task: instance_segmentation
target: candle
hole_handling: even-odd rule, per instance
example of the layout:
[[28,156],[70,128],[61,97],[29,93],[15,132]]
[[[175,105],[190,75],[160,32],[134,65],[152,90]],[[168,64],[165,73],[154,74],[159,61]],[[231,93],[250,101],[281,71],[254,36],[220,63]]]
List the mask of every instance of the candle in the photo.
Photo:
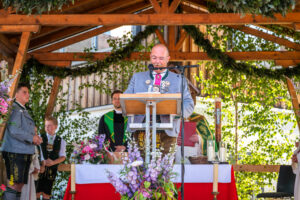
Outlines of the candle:
[[75,163],[72,163],[71,166],[71,192],[75,192]]
[[219,153],[220,151],[220,156],[219,154],[220,158],[219,157],[220,161],[221,162],[226,162],[226,148],[222,147],[221,146]]
[[214,146],[208,146],[208,150],[207,154],[208,158],[208,161],[214,161],[215,156],[214,152],[215,154],[215,151]]
[[218,192],[218,164],[213,164],[213,192]]

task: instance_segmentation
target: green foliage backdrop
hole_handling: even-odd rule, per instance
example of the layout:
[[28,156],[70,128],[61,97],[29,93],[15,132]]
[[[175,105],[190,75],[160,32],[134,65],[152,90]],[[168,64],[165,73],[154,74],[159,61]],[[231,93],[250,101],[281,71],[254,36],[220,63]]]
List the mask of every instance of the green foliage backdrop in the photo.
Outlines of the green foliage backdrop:
[[[206,69],[206,74],[201,73],[196,77],[199,83],[204,89],[202,94],[210,98],[222,96],[222,139],[229,143],[230,161],[232,164],[236,163],[236,157],[238,164],[270,165],[275,164],[289,164],[291,155],[294,149],[294,143],[298,136],[292,133],[296,125],[296,120],[294,114],[291,109],[290,97],[287,91],[285,82],[260,76],[253,76],[228,68],[224,68],[220,62],[202,62]],[[211,39],[211,45],[222,50],[229,49],[233,51],[239,51],[276,50],[278,46],[262,39],[247,35],[242,32],[231,29],[227,27],[212,27],[208,26],[207,33]],[[275,191],[275,184],[278,173],[265,173],[235,172],[239,199],[249,199],[261,192],[263,188],[271,188]],[[214,104],[208,101],[202,101],[210,108],[203,111],[208,118],[213,118],[214,114]],[[263,65],[268,65],[271,69],[275,66],[273,62],[246,62],[249,64],[258,66]],[[276,109],[274,107],[280,100],[288,110]],[[236,127],[238,132],[238,152],[235,151]]]

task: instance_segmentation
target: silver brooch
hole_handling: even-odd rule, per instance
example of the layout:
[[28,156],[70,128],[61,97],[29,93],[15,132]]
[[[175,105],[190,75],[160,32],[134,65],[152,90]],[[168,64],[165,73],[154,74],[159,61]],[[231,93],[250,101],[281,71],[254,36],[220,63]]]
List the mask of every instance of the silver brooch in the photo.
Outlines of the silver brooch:
[[151,82],[150,80],[146,80],[145,82],[148,86]]
[[153,88],[153,92],[159,92],[159,87],[155,86]]

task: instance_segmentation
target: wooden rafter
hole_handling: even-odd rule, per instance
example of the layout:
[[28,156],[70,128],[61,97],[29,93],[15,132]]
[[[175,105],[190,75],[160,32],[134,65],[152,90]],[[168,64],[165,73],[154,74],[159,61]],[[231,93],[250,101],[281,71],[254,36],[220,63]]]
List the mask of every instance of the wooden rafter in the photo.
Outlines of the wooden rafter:
[[226,13],[200,14],[158,14],[86,14],[80,15],[76,14],[66,15],[40,15],[36,16],[18,15],[9,15],[0,17],[0,24],[7,25],[17,25],[21,24],[26,25],[34,25],[57,26],[87,26],[110,25],[184,25],[204,24],[213,25],[230,25],[253,24],[285,24],[300,23],[300,13],[289,13],[284,17],[279,14],[274,14],[275,19],[247,14],[242,18],[240,14]]
[[168,46],[164,39],[164,37],[161,32],[160,30],[156,29],[155,32],[159,40],[159,42],[167,46]]
[[[58,77],[55,77],[54,80],[50,96],[48,103],[47,109],[46,110],[45,117],[48,116],[52,115],[52,113],[54,109],[57,97],[59,91],[59,87],[62,79]],[[66,67],[69,66],[71,65],[67,65]],[[68,63],[70,64],[72,62]]]
[[[299,60],[300,55],[300,51],[265,51],[261,52],[227,52],[226,54],[233,58],[237,60]],[[55,61],[84,61],[85,54],[80,52],[76,53],[30,53],[29,56],[32,56],[39,60]],[[170,52],[170,61],[186,61],[184,60],[192,61],[209,60],[213,60],[206,53],[202,52]],[[133,52],[129,59],[134,60],[143,58],[147,60],[149,59],[149,53]],[[90,53],[96,59],[103,59],[110,55],[110,52],[98,52],[94,53]]]
[[[26,54],[30,40],[31,34],[31,32],[23,32],[21,36],[21,39],[17,54],[13,68],[12,74],[13,76],[17,74],[18,71],[22,70],[26,55]],[[11,99],[14,96],[16,89],[20,76],[21,75],[17,75],[17,76],[13,81],[10,88],[9,95]],[[2,139],[4,134],[5,126],[1,126],[0,129],[0,142]]]
[[37,33],[39,31],[40,27],[41,26],[35,25],[0,25],[0,32],[30,32]]
[[183,44],[187,36],[187,34],[182,28],[180,35],[180,37],[176,45],[174,50],[177,51],[179,51],[183,46]]
[[18,47],[17,47],[9,41],[9,40],[5,35],[0,33],[0,43],[1,47],[0,51],[5,53],[5,55],[11,57],[15,57],[15,55],[17,51]]
[[294,27],[295,31],[300,31],[300,23],[294,23]]
[[298,127],[299,132],[300,130],[300,115],[299,102],[297,96],[296,90],[294,85],[291,79],[287,78],[286,79],[287,83],[287,87],[290,95],[291,96],[291,100],[292,104],[296,119]]
[[[141,0],[130,1],[126,0],[118,0],[120,1],[115,1],[106,5],[101,6],[101,7],[90,10],[84,13],[87,14],[103,14],[115,12],[118,13],[131,13],[137,11],[138,9],[142,9],[146,7],[151,5],[149,3],[141,2]],[[33,39],[41,37],[53,32],[61,31],[62,27],[43,27],[39,34],[38,34],[32,37],[35,38]],[[132,4],[135,3],[137,4]]]
[[37,52],[49,52],[54,51],[67,46],[84,40],[98,35],[119,27],[120,26],[104,26],[94,30],[86,32],[77,36],[69,38],[60,42],[59,42],[43,48],[42,49],[38,49]]
[[169,7],[168,12],[170,13],[174,13],[181,1],[182,0],[173,0],[170,6]]
[[294,49],[298,51],[300,51],[300,45],[296,43],[290,41],[286,39],[280,38],[270,34],[266,33],[262,31],[256,30],[256,29],[245,26],[228,26],[230,27],[248,34],[254,35],[254,36],[262,38],[266,40],[271,41],[278,44],[289,48]]
[[41,61],[41,63],[49,66],[58,67],[64,67],[69,66],[71,65],[71,61]]
[[175,49],[176,37],[175,39],[176,35],[176,26],[168,26],[168,47],[169,51],[174,51]]
[[[265,40],[273,42],[286,47],[297,50],[299,51],[300,47],[300,45],[296,43],[294,43],[286,39],[278,37],[275,36],[264,32],[260,30],[254,29],[256,28],[251,28],[246,26],[236,25],[230,25],[228,26],[234,29],[239,30],[247,34],[249,34],[265,39]],[[196,9],[186,5],[182,5],[182,7],[185,12],[192,13],[205,13],[204,11]],[[208,12],[207,10],[206,14]]]
[[157,12],[155,13],[160,13],[161,12],[161,8],[157,0],[149,0],[151,3],[153,7],[153,9]]
[[[65,29],[61,29],[61,27],[56,27],[57,30],[58,28],[58,32],[53,32],[53,33],[49,35],[46,34],[45,33],[43,37],[39,37],[35,38],[31,41],[31,45],[30,45],[29,49],[33,49],[41,46],[47,44],[69,37],[75,34],[78,34],[84,31],[86,31],[94,27],[69,27]],[[138,3],[133,6],[131,6],[117,10],[116,11],[116,12],[121,13],[133,13],[141,9],[147,8],[151,5],[148,3],[140,2],[142,3]],[[143,13],[153,13],[153,12],[152,8],[151,10],[143,11]],[[101,12],[105,12],[107,11],[103,11]]]
[[284,66],[286,67],[290,66],[294,66],[300,63],[300,60],[275,60],[275,64],[279,66]]
[[[21,39],[20,44],[18,50],[13,68],[12,74],[14,77],[18,71],[22,70],[23,66],[24,63],[26,59],[26,55],[29,43],[30,42],[31,32],[23,32],[21,36]],[[14,80],[10,88],[10,89],[9,95],[11,99],[14,96],[16,89],[20,76],[19,74]]]

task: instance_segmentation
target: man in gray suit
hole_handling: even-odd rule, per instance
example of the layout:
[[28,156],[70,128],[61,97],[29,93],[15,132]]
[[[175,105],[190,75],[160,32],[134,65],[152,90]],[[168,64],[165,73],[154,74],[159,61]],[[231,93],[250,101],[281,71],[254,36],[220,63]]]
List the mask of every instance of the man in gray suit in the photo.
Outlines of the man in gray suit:
[[29,91],[28,87],[24,84],[19,84],[16,91],[15,100],[12,106],[12,111],[6,126],[4,140],[3,144],[1,149],[5,163],[7,176],[8,179],[7,182],[8,187],[3,196],[4,200],[12,200],[19,199],[23,185],[27,183],[30,163],[31,163],[31,158],[35,151],[35,145],[38,145],[42,143],[42,139],[37,135],[35,133],[35,125],[33,120],[28,113],[24,105],[29,101]]
[[[152,49],[150,56],[150,61],[154,68],[154,70],[143,72],[135,73],[130,81],[130,83],[125,93],[137,93],[158,91],[161,93],[181,93],[181,76],[175,73],[171,72],[167,69],[155,69],[156,68],[163,68],[167,67],[168,62],[170,58],[168,49],[165,45],[161,44],[156,44]],[[172,130],[160,131],[156,131],[158,132],[157,136],[158,140],[157,142],[160,143],[163,148],[163,153],[169,152],[170,147],[176,143],[176,140],[180,130],[180,119],[177,118],[173,120],[174,126]],[[184,108],[183,113],[185,118],[189,117],[192,113],[194,109],[194,103],[189,90],[186,79],[184,79],[184,83],[183,98]],[[144,137],[143,133],[135,133],[135,137],[138,141],[139,146],[144,145],[143,141]],[[163,123],[170,122],[170,115],[161,115],[156,117]],[[141,123],[145,118],[144,114],[143,115],[135,116],[134,121],[136,123]]]

